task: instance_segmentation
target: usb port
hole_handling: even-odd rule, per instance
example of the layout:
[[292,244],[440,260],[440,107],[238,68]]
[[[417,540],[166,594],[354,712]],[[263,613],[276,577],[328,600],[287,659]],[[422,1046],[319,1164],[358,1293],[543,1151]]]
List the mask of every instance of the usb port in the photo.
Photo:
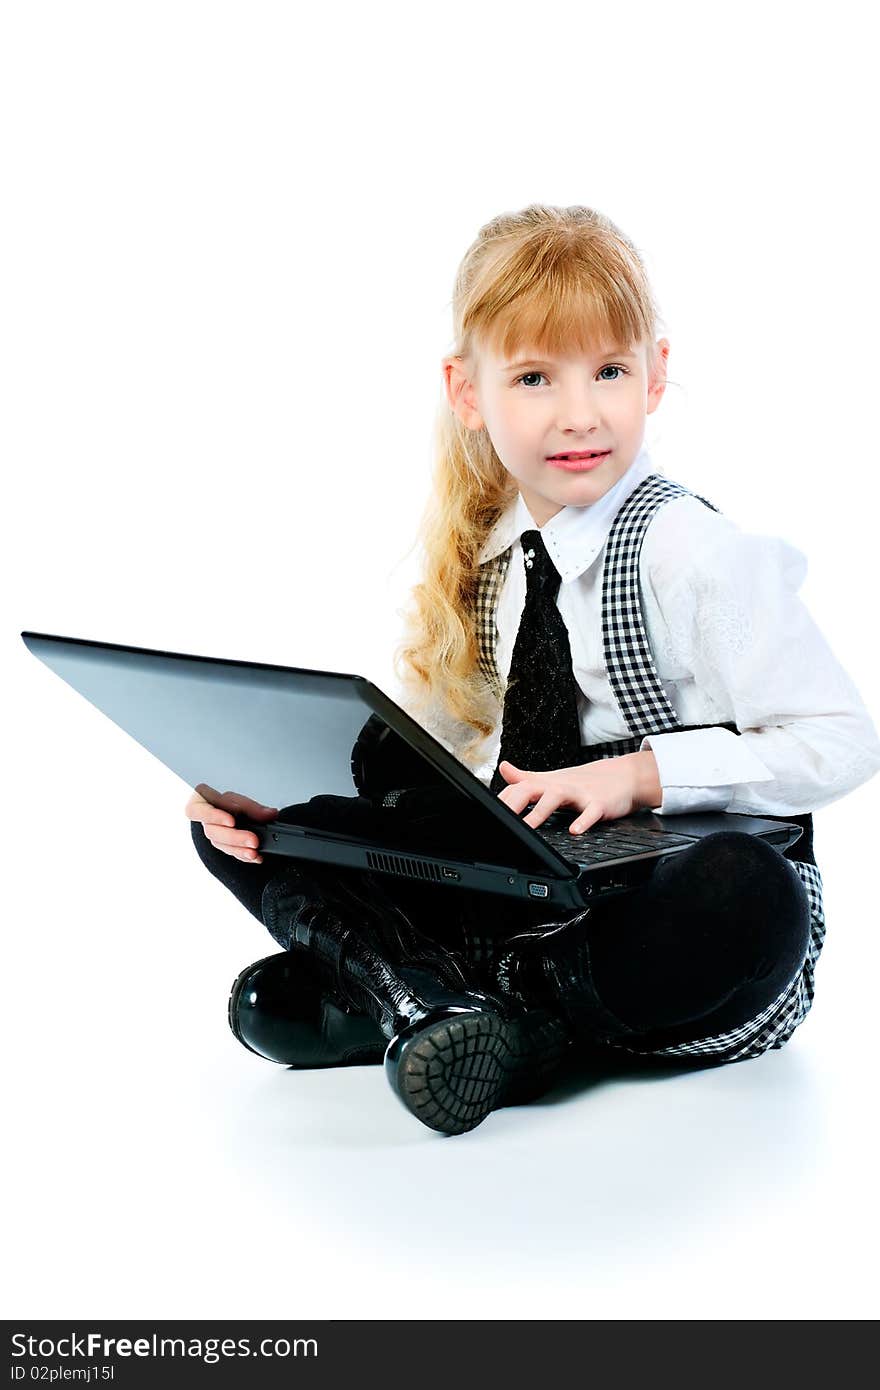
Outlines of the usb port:
[[451,868],[444,866],[442,869],[442,875],[444,878],[460,880],[460,873]]

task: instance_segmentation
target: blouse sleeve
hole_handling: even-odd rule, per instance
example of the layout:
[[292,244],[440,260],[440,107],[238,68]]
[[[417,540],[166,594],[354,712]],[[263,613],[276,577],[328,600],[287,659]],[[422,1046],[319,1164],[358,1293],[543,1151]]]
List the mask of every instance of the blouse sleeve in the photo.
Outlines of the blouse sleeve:
[[654,751],[663,793],[659,813],[709,810],[778,815],[808,813],[837,800],[871,778],[880,768],[880,740],[859,694],[797,593],[808,569],[805,556],[780,538],[744,533],[730,522],[716,529],[711,545],[702,546],[662,605],[683,664],[717,712],[718,722],[734,721],[740,734],[717,728],[647,736],[640,746]]

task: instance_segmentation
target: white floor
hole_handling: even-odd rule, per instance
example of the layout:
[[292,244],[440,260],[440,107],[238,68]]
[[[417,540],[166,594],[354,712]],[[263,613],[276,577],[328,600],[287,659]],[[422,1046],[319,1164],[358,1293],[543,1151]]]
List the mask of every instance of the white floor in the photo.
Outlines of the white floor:
[[[875,1052],[876,907],[869,893],[868,788],[817,817],[817,850],[825,877],[829,928],[813,1010],[786,1048],[753,1061],[697,1073],[656,1076],[584,1076],[540,1103],[495,1113],[471,1135],[444,1139],[418,1125],[391,1094],[379,1066],[299,1074],[260,1060],[235,1043],[224,1016],[229,985],[241,966],[275,948],[270,938],[198,865],[184,824],[162,825],[147,850],[127,826],[52,851],[24,850],[26,880],[4,993],[13,1122],[7,1143],[6,1317],[637,1318],[870,1318],[878,1312],[873,1276],[878,1233]],[[169,881],[179,897],[169,911]]]

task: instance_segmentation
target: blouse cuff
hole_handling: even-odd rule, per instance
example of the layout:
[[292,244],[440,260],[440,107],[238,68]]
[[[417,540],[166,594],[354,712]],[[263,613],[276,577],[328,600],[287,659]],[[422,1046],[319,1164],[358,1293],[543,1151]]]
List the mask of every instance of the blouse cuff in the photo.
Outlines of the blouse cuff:
[[732,799],[737,784],[773,780],[773,775],[740,736],[727,729],[709,728],[651,735],[642,739],[640,750],[649,749],[654,753],[662,792],[661,805],[650,809],[659,814],[677,814],[701,811],[724,811]]

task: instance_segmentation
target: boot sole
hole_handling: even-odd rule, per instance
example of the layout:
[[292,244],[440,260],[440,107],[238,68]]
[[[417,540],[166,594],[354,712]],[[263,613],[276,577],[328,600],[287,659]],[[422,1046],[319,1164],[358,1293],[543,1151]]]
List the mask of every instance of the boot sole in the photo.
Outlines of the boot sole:
[[427,1127],[448,1135],[462,1134],[476,1128],[492,1110],[538,1098],[551,1086],[569,1046],[569,1037],[560,1022],[547,1012],[535,1009],[513,1023],[490,1011],[463,1011],[419,1029],[412,1035],[400,1034],[390,1042],[385,1055],[385,1068],[390,1084],[407,1109]]

